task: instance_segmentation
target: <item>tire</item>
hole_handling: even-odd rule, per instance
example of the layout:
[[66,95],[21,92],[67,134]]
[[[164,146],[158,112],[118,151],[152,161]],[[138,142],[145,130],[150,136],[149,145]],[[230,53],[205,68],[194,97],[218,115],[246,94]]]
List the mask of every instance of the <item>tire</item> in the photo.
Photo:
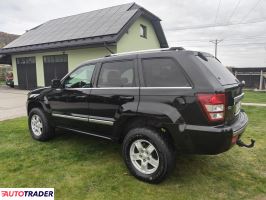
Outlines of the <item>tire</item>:
[[128,169],[134,176],[140,180],[150,183],[159,183],[165,179],[170,173],[174,169],[175,165],[176,158],[174,149],[166,137],[161,136],[159,132],[154,129],[150,128],[134,128],[129,131],[125,137],[123,141],[122,148],[122,152],[123,158]]
[[40,141],[46,141],[54,137],[54,133],[55,131],[53,127],[49,124],[48,120],[43,111],[39,108],[34,108],[30,111],[28,119],[28,124],[30,132],[31,135],[33,139]]

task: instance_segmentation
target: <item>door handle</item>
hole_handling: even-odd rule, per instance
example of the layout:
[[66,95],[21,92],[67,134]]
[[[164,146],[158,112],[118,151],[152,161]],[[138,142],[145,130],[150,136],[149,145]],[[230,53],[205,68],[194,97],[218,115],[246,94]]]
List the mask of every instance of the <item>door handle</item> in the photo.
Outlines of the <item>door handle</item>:
[[119,99],[122,100],[126,101],[130,101],[134,100],[134,96],[119,96]]
[[82,100],[87,98],[87,96],[86,95],[82,95],[80,96],[76,96],[76,99],[78,99]]

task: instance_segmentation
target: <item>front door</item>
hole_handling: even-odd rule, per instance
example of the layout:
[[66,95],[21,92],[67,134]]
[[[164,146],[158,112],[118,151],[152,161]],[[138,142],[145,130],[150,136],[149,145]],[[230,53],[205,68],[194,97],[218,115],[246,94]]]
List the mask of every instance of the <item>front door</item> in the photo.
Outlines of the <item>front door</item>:
[[52,115],[57,125],[61,126],[65,128],[76,129],[86,131],[88,127],[88,120],[89,122],[88,113],[89,115],[88,106],[88,95],[90,94],[92,82],[92,76],[95,68],[95,64],[88,64],[82,66],[78,68],[63,80],[61,88],[54,89],[47,97],[52,111]]
[[122,61],[115,61],[102,63],[99,73],[98,77],[98,81],[94,85],[89,96],[89,106],[90,124],[90,128],[92,132],[96,132],[107,137],[112,137],[113,127],[116,120],[121,117],[121,114],[125,115],[129,115],[137,111],[137,107],[139,100],[139,90],[137,77],[136,62],[135,60],[126,60]]

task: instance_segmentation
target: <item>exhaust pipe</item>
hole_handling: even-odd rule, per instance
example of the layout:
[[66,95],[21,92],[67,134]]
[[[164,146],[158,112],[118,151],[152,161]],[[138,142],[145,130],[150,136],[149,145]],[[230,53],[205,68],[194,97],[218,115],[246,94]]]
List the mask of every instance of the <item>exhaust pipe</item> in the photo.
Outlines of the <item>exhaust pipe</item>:
[[255,144],[255,140],[251,139],[251,143],[247,145],[247,144],[244,143],[244,142],[239,139],[238,139],[236,143],[239,147],[253,148]]

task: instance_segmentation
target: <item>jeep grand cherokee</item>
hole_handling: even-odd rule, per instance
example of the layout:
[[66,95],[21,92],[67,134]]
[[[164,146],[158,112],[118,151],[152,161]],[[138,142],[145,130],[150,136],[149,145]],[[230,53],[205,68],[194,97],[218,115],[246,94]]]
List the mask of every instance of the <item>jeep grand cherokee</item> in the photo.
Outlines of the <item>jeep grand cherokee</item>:
[[55,128],[63,129],[95,136],[122,143],[122,154],[129,171],[137,178],[152,183],[157,183],[163,180],[175,166],[175,152],[180,152],[198,154],[218,154],[228,150],[236,143],[241,144],[240,138],[248,123],[248,117],[241,108],[241,99],[243,98],[242,85],[216,58],[208,53],[189,51],[179,48],[163,49],[111,55],[84,63],[68,74],[61,80],[53,80],[51,87],[38,89],[30,92],[27,99],[28,122],[31,135],[35,140],[44,141],[50,139],[54,136]]

